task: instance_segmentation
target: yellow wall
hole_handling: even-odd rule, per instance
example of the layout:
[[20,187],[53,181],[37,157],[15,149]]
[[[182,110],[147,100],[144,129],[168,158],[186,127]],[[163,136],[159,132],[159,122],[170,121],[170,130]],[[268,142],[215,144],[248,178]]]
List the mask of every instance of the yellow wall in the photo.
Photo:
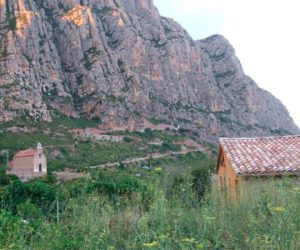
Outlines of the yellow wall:
[[218,183],[220,191],[225,189],[229,195],[235,198],[236,194],[237,188],[241,180],[235,173],[230,163],[230,162],[226,156],[223,152],[224,152],[222,148],[220,148],[221,152],[220,159],[218,163],[217,169]]

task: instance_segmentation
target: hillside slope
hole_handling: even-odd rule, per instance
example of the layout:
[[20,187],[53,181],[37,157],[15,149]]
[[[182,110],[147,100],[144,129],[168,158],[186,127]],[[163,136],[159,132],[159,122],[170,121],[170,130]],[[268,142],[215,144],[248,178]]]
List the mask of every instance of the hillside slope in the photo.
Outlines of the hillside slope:
[[298,133],[299,131],[282,103],[269,93],[259,88],[253,80],[244,74],[242,67],[232,47],[224,37],[217,35],[195,42],[181,26],[171,19],[160,16],[158,11],[151,0],[77,0],[0,0],[0,121],[6,121],[22,116],[27,116],[41,120],[50,121],[57,111],[71,117],[98,118],[104,128],[131,124],[138,127],[142,117],[181,126],[192,131],[204,139],[213,140],[220,136],[240,136],[263,135],[286,133]]

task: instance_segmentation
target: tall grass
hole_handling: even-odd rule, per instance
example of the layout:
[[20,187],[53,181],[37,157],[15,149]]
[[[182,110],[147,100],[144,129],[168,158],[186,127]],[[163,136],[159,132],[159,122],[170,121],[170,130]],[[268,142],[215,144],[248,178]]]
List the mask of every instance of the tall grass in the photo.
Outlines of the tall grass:
[[24,223],[3,210],[0,214],[0,234],[1,248],[24,249],[28,248],[39,249],[300,249],[300,185],[297,179],[270,179],[266,180],[252,180],[241,186],[237,201],[231,201],[221,194],[214,188],[202,201],[198,199],[192,188],[192,183],[188,180],[175,188],[166,189],[162,182],[157,182],[150,185],[149,193],[150,201],[146,207],[141,192],[134,193],[130,196],[118,196],[109,198],[103,194],[93,193],[82,195],[70,200],[65,209],[61,212],[59,223],[46,218],[42,218],[34,223]]

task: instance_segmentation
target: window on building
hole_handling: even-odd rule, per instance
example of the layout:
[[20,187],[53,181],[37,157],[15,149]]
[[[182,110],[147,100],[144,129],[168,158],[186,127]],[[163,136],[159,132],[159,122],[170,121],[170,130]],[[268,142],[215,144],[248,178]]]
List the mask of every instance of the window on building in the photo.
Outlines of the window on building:
[[39,155],[39,158],[43,157],[42,156],[41,152]]
[[42,172],[42,164],[40,162],[39,167],[39,172]]

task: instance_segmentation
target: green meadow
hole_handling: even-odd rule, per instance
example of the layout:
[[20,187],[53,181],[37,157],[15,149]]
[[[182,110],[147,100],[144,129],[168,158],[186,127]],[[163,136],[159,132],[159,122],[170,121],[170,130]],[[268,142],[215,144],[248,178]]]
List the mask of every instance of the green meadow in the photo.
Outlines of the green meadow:
[[243,184],[239,191],[238,199],[234,202],[227,198],[226,193],[220,193],[206,168],[195,168],[190,172],[168,172],[165,163],[161,162],[161,167],[155,167],[147,172],[140,171],[133,166],[126,169],[94,170],[88,178],[65,182],[57,182],[52,175],[31,182],[21,183],[12,177],[2,178],[0,193],[1,210],[0,215],[0,237],[1,249],[300,249],[300,185],[298,179],[255,179]]

